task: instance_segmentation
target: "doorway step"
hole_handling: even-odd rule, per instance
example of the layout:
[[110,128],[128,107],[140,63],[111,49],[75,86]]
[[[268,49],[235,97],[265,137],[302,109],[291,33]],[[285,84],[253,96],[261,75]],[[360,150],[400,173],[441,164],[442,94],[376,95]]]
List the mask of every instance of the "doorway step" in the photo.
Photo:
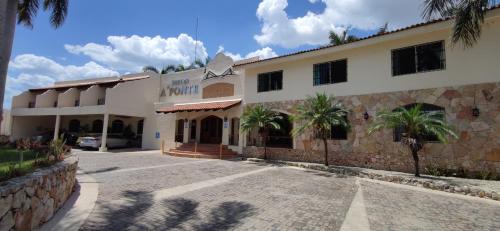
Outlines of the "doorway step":
[[194,158],[217,159],[232,159],[238,157],[238,153],[234,152],[233,150],[229,149],[227,145],[222,145],[222,151],[221,149],[221,145],[217,144],[199,144],[195,145],[194,143],[186,143],[188,144],[183,144],[177,148],[171,149],[166,153],[173,156],[182,157]]

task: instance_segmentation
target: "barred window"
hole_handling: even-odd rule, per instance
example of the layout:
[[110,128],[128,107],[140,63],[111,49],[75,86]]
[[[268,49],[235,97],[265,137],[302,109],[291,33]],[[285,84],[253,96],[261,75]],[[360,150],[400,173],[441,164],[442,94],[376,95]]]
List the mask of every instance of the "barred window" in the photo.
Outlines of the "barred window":
[[347,82],[347,59],[339,60],[325,63],[315,64],[313,68],[313,86],[328,84],[332,84],[344,82]]
[[444,40],[436,42],[425,44],[408,47],[397,49],[392,51],[392,72],[393,76],[397,76],[402,75],[445,69],[445,65],[446,61],[445,56]]
[[282,88],[283,71],[278,71],[274,72],[264,73],[258,75],[258,92],[263,92],[281,90]]

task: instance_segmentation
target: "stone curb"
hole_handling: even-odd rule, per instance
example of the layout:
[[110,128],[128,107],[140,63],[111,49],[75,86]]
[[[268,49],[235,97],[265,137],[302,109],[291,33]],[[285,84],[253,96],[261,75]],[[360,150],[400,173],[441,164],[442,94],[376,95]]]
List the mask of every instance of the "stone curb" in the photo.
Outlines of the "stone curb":
[[378,173],[373,172],[367,169],[359,168],[355,167],[333,166],[328,167],[320,164],[300,162],[293,162],[277,160],[266,160],[255,158],[247,158],[246,161],[284,165],[315,170],[328,172],[336,174],[359,177],[407,185],[420,187],[429,189],[470,196],[490,199],[493,200],[500,201],[500,193],[468,184],[458,185],[439,179],[419,178],[412,176],[400,175],[400,176]]
[[33,172],[24,176],[11,179],[4,182],[0,183],[0,230],[32,230],[36,229],[42,224],[47,222],[53,217],[54,213],[60,209],[73,192],[73,187],[75,183],[75,178],[78,162],[77,156],[69,156],[64,160],[48,167],[37,169]]

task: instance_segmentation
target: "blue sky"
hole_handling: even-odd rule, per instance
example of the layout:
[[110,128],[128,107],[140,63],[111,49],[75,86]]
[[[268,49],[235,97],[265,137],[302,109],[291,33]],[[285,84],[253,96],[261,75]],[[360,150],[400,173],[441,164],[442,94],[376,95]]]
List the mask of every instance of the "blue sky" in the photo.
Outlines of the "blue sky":
[[[63,26],[55,31],[49,24],[47,13],[40,11],[35,20],[33,29],[17,25],[14,44],[9,70],[5,103],[4,107],[9,108],[11,97],[29,88],[51,84],[55,81],[59,81],[106,76],[137,72],[144,65],[151,64],[159,67],[170,64],[188,64],[193,60],[195,43],[198,45],[198,57],[214,56],[218,52],[222,51],[236,59],[254,56],[265,58],[323,45],[328,43],[328,31],[332,30],[340,32],[348,27],[352,28],[351,33],[360,36],[366,36],[372,33],[381,25],[388,21],[391,28],[395,28],[421,21],[419,13],[422,0],[407,0],[403,1],[387,0],[214,0],[184,0],[180,1],[150,0],[137,1],[133,0],[70,0],[68,17]],[[198,42],[195,41],[195,21],[199,18]]]

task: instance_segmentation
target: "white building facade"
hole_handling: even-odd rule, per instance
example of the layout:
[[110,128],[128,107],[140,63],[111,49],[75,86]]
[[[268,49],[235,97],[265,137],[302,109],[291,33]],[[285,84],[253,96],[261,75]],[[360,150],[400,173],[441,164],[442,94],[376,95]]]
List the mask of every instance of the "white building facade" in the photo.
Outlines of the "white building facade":
[[[452,20],[439,20],[409,27],[338,46],[329,46],[264,60],[247,60],[237,63],[220,53],[206,67],[187,71],[162,75],[147,73],[111,79],[91,80],[84,82],[58,83],[51,87],[31,90],[15,97],[12,105],[12,139],[48,132],[58,134],[62,130],[70,130],[70,124],[79,119],[80,126],[102,135],[120,131],[112,122],[120,119],[125,127],[129,125],[136,136],[140,135],[140,143],[143,149],[160,149],[175,155],[203,153],[230,156],[237,154],[249,156],[262,156],[261,140],[254,133],[244,134],[239,131],[239,120],[245,108],[257,104],[263,104],[287,117],[292,114],[295,106],[307,97],[319,92],[334,95],[352,111],[348,117],[353,129],[349,132],[338,131],[329,142],[332,162],[336,164],[405,171],[412,171],[410,156],[397,142],[397,131],[386,131],[370,136],[365,132],[377,111],[422,103],[429,110],[444,110],[447,119],[456,129],[461,138],[448,144],[432,143],[424,150],[423,165],[434,163],[444,168],[461,168],[477,171],[486,168],[493,172],[500,172],[500,60],[500,8],[488,11],[480,41],[470,49],[451,44],[450,36],[453,24]],[[281,131],[272,132],[270,140],[270,157],[278,159],[317,162],[322,161],[322,146],[310,135],[292,138],[288,132],[295,126],[284,119]]]

